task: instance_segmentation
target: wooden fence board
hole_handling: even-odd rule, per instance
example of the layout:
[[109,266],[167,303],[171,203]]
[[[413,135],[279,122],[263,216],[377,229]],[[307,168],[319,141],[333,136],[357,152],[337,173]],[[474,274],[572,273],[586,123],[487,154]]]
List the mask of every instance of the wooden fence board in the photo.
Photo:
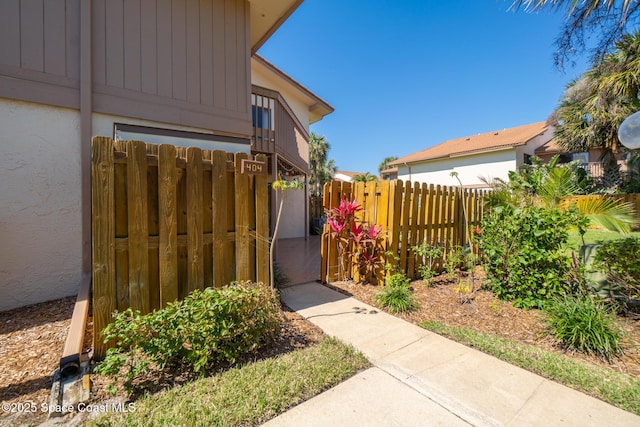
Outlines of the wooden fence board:
[[235,255],[236,261],[236,280],[240,281],[251,280],[252,276],[250,269],[250,255],[249,232],[248,226],[249,220],[249,211],[246,201],[249,196],[249,176],[241,173],[242,171],[241,163],[242,159],[248,159],[248,155],[244,153],[240,153],[236,155],[235,184],[235,211],[236,251]]
[[187,190],[187,235],[189,236],[187,248],[188,259],[187,270],[187,292],[204,288],[203,234],[203,177],[202,152],[200,148],[194,147],[187,147],[187,166],[186,170]]
[[115,237],[114,180],[113,145],[112,139],[96,137],[92,147],[92,224],[93,296],[95,303],[93,309],[94,334],[93,339],[93,346],[94,354],[99,358],[104,357],[108,345],[103,342],[102,330],[111,320],[111,315],[116,308]]
[[230,262],[227,258],[227,245],[226,238],[227,234],[228,212],[227,208],[228,192],[228,174],[226,168],[227,154],[222,151],[214,151],[212,154],[212,203],[215,208],[213,212],[213,249],[214,269],[213,274],[215,287],[222,287],[230,281],[232,276],[229,272]]
[[178,256],[177,233],[177,213],[176,184],[177,180],[176,159],[176,151],[174,146],[164,144],[159,147],[158,173],[159,193],[159,219],[160,223],[159,232],[159,240],[160,244],[159,251],[160,273],[159,277],[160,297],[160,307],[164,308],[168,303],[178,299]]
[[[270,284],[269,265],[269,214],[269,202],[268,183],[267,174],[255,176],[255,218],[256,222],[255,229],[257,250],[256,253],[256,281]],[[257,155],[256,160],[266,164],[268,160],[265,155]]]
[[151,312],[149,289],[149,265],[147,241],[148,241],[147,182],[146,145],[140,141],[129,141],[128,146],[127,178],[128,184],[127,190],[129,225],[129,273],[130,303],[132,308],[145,314]]

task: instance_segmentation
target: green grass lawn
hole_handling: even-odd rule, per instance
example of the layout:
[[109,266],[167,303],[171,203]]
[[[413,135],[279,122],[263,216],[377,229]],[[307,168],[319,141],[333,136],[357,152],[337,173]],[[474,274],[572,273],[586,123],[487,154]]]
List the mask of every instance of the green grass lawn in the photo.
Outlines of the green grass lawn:
[[[597,229],[588,229],[584,236],[584,242],[587,244],[593,244],[599,241],[605,241],[619,239],[627,237],[635,237],[640,238],[640,232],[633,232],[626,234]],[[578,253],[579,246],[583,244],[581,237],[577,230],[570,233],[567,248]]]
[[421,326],[431,331],[477,349],[512,364],[568,386],[584,393],[591,395],[620,408],[640,415],[640,379],[605,368],[589,365],[559,354],[546,351],[536,347],[515,342],[493,335],[478,332],[465,328],[448,326],[438,322],[432,321],[422,323]]
[[361,353],[333,338],[325,338],[318,345],[242,366],[165,391],[147,395],[135,402],[135,411],[126,413],[110,413],[94,422],[98,426],[163,426],[167,425],[186,426],[221,426],[258,425],[274,417],[292,407],[334,386],[371,365]]

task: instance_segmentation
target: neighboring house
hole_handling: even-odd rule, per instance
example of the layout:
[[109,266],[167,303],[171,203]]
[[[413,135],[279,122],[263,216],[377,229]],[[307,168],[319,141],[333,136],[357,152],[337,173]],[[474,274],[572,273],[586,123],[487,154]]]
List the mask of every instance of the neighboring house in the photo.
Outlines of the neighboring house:
[[[151,1],[97,0],[89,1],[13,0],[0,2],[0,175],[2,190],[0,194],[0,311],[77,293],[79,283],[91,274],[90,140],[95,135],[186,145],[237,152],[266,153],[270,156],[272,178],[280,171],[306,177],[308,166],[308,125],[334,110],[329,105],[255,54],[303,0],[249,0]],[[294,219],[281,232],[284,237],[306,235],[307,213],[293,210]]]
[[463,185],[470,188],[484,188],[489,186],[482,179],[489,181],[496,178],[507,180],[509,171],[515,170],[521,165],[529,162],[530,157],[534,155],[536,149],[552,139],[553,131],[544,121],[532,124],[449,140],[437,145],[390,162],[389,166],[398,168],[398,179],[421,182],[437,185],[456,186],[460,183],[450,174],[455,171]]
[[353,178],[361,175],[365,175],[368,173],[364,172],[360,172],[342,171],[336,171],[334,175],[333,179],[345,182],[353,182]]
[[398,167],[392,167],[385,169],[380,172],[380,178],[384,180],[394,180],[398,179]]
[[[543,160],[547,164],[554,156],[559,155],[559,163],[567,163],[576,160],[587,173],[589,177],[596,179],[601,179],[604,175],[604,169],[602,163],[602,151],[598,148],[591,149],[587,152],[569,152],[563,149],[552,139],[535,150],[535,155]],[[625,171],[627,163],[624,159],[618,161],[621,171]]]

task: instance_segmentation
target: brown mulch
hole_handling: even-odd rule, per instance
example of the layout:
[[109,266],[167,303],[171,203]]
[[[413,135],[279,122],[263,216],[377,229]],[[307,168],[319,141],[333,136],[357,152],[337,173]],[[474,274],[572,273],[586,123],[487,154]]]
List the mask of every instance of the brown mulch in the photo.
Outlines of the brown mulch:
[[[485,274],[481,267],[477,267],[475,275],[476,290],[469,302],[462,303],[461,294],[456,292],[455,280],[449,280],[446,275],[435,277],[429,287],[421,280],[413,281],[411,285],[419,304],[419,309],[411,313],[396,315],[410,322],[417,324],[427,321],[435,321],[451,326],[464,327],[477,331],[496,335],[558,353],[593,364],[604,367],[636,377],[640,377],[640,317],[619,317],[621,325],[627,332],[629,338],[626,342],[624,355],[615,359],[610,363],[599,358],[565,350],[546,333],[543,313],[537,310],[524,310],[514,307],[509,303],[497,299],[491,291],[479,289]],[[374,295],[380,290],[378,286],[347,281],[330,283],[330,287],[373,306],[377,306]],[[470,280],[467,275],[462,280]]]
[[[41,411],[41,404],[48,405],[51,386],[51,379],[59,363],[66,338],[76,297],[68,297],[62,299],[29,306],[0,313],[0,402],[12,404],[28,404],[29,409],[36,409],[36,413],[22,413],[20,417],[11,416],[11,424],[26,422],[40,422],[46,420],[46,413]],[[0,414],[0,424],[5,424],[12,413],[2,410]]]
[[[49,415],[40,409],[49,403],[53,375],[58,366],[68,331],[76,297],[69,297],[58,300],[47,302],[0,313],[0,402],[12,404],[14,409],[27,407],[28,412],[13,413],[9,411],[0,411],[0,425],[36,425],[45,421]],[[281,334],[273,344],[261,350],[260,354],[252,359],[271,357],[315,344],[324,337],[323,331],[283,305]],[[92,391],[91,402],[99,402],[107,398],[105,387],[109,380],[93,375],[92,380]],[[180,375],[165,382],[152,385],[151,389],[156,388],[170,387],[193,379],[186,375]],[[85,339],[85,350],[90,346],[92,324],[90,318]]]

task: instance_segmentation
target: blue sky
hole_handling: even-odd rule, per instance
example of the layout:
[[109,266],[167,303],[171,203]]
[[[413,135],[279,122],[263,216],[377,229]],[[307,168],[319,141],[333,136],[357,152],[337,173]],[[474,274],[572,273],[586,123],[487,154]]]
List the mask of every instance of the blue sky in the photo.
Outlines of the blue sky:
[[402,156],[430,147],[446,140],[545,120],[557,105],[566,84],[586,70],[586,62],[579,58],[576,66],[560,73],[553,65],[554,42],[560,31],[565,16],[546,11],[534,14],[509,10],[510,0],[405,1],[377,0],[306,0],[259,51],[261,55],[329,103],[336,111],[311,127],[311,131],[324,135],[332,146],[328,156],[335,160],[339,170],[377,173],[378,164],[387,156]]

